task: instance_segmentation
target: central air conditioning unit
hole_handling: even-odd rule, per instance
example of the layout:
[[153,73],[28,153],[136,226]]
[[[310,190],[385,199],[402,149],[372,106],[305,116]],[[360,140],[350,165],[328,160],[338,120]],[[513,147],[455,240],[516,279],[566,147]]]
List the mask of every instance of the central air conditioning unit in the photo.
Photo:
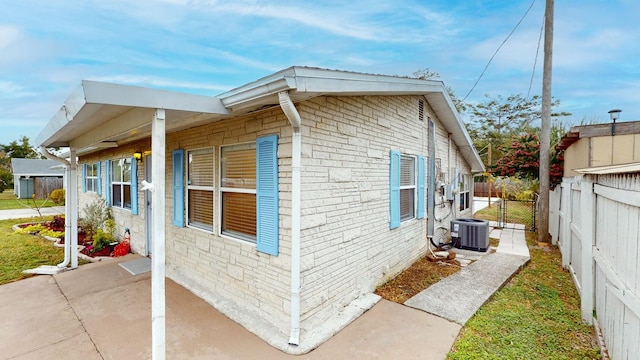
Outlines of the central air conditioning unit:
[[486,252],[489,246],[489,225],[488,221],[484,220],[469,218],[458,218],[450,222],[450,231],[453,243],[456,248]]

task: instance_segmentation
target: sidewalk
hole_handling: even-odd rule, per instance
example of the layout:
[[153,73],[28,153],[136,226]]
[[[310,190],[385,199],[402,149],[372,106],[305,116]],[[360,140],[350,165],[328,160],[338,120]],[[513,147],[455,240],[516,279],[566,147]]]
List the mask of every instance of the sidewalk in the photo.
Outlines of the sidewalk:
[[[37,210],[30,208],[21,208],[23,209],[18,209],[0,210],[0,220],[4,220],[22,218],[39,217]],[[42,216],[57,215],[64,215],[65,211],[64,206],[55,206],[53,207],[49,207],[41,208],[40,212]]]
[[[465,324],[490,297],[513,277],[530,259],[523,226],[513,228],[492,230],[492,237],[498,237],[500,241],[496,252],[484,256],[467,267],[431,286],[405,302],[405,305],[442,317],[461,325]],[[491,227],[497,225],[493,223]]]
[[[410,299],[405,306],[383,300],[313,351],[300,356],[288,355],[272,347],[169,278],[166,282],[166,359],[341,359],[445,359],[463,325],[488,298],[528,261],[528,257],[506,253],[502,249],[520,248],[524,241],[524,230],[516,229],[511,232],[502,230],[498,252],[486,256]],[[131,254],[124,257],[82,266],[78,269],[51,276],[40,276],[0,286],[0,312],[3,322],[0,332],[0,359],[31,359],[54,358],[81,359],[151,359],[151,295],[150,272],[132,275],[119,266],[119,262],[140,259],[138,255]]]

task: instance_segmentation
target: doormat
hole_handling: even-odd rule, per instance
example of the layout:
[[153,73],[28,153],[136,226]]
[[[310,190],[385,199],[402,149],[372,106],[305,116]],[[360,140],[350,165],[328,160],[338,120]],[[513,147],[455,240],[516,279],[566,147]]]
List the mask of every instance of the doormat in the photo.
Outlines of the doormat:
[[119,263],[120,266],[131,274],[136,275],[144,273],[151,271],[151,259],[146,257],[140,259]]

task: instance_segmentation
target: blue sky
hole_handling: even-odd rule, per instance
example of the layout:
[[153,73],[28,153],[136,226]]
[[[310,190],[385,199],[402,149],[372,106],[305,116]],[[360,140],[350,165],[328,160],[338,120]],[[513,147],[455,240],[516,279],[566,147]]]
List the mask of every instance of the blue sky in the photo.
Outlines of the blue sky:
[[[420,69],[427,68],[440,74],[440,78],[461,98],[468,93],[492,55],[533,2],[530,12],[493,61],[467,101],[480,103],[486,95],[528,94],[544,12],[545,0],[441,0],[425,1],[409,0],[291,1],[235,0],[231,1],[199,0],[73,1],[69,0],[31,1],[0,0],[0,144],[6,144],[24,135],[33,140],[71,92],[85,79],[151,87],[209,95],[215,95],[292,65],[311,66],[362,72],[407,76]],[[573,113],[566,123],[576,125],[583,121],[608,121],[608,109],[622,108],[621,121],[640,120],[640,3],[636,0],[585,0],[581,1],[555,1],[553,96],[561,101],[560,110]],[[542,47],[541,43],[530,95],[541,94],[542,74]]]

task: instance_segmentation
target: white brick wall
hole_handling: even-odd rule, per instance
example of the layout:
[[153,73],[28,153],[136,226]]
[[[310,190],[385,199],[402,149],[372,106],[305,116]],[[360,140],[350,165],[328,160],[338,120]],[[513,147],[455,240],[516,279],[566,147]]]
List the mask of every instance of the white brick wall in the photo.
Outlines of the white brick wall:
[[[237,119],[221,121],[167,135],[166,245],[167,274],[212,303],[232,303],[235,310],[222,310],[250,329],[254,317],[273,325],[278,337],[285,342],[289,332],[291,241],[291,128],[281,109],[275,108]],[[469,170],[454,146],[449,147],[446,133],[426,101],[424,121],[418,120],[418,97],[322,97],[296,104],[302,118],[302,160],[301,249],[302,287],[301,296],[302,338],[324,324],[358,297],[371,292],[381,284],[407,267],[427,250],[427,219],[404,221],[398,229],[389,230],[389,153],[392,149],[409,154],[427,156],[427,117],[431,117],[438,125],[438,155],[442,160],[443,171],[449,173],[456,163],[463,174]],[[171,151],[179,148],[187,150],[213,146],[215,155],[214,178],[217,192],[219,181],[219,146],[254,141],[261,135],[279,134],[280,216],[280,254],[276,257],[257,252],[255,245],[219,236],[217,216],[214,222],[215,234],[191,228],[178,228],[172,225],[173,204]],[[144,236],[145,222],[144,194],[140,192],[140,215],[134,216],[127,210],[113,210],[119,228],[129,227],[132,232],[132,246],[135,252],[146,253]],[[135,151],[151,150],[148,140],[81,158],[82,163],[129,156]],[[219,195],[214,194],[214,211],[219,214]],[[142,161],[138,165],[139,181],[145,173]],[[449,209],[436,207],[440,216]],[[81,193],[81,203],[88,201],[88,197]]]

